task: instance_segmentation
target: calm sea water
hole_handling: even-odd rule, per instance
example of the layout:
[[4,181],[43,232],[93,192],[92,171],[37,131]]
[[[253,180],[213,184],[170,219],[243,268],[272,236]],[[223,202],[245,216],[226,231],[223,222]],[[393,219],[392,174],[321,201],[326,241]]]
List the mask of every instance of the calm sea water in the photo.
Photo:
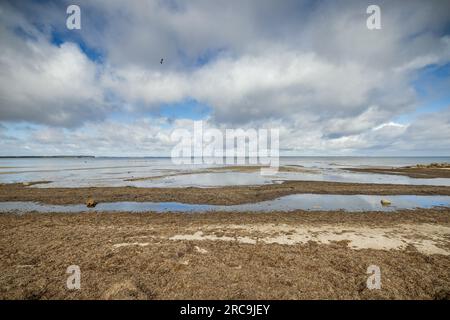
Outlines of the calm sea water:
[[[313,172],[301,173],[293,172],[285,173],[281,172],[274,176],[262,176],[259,172],[251,173],[234,172],[204,173],[181,175],[176,174],[199,170],[209,167],[208,165],[175,165],[170,158],[6,158],[0,159],[0,183],[40,181],[51,181],[50,184],[34,186],[59,187],[105,186],[176,187],[194,186],[249,185],[275,183],[280,180],[302,180],[379,183],[444,185],[450,185],[450,179],[416,179],[400,176],[373,174],[353,173],[341,169],[347,167],[378,166],[392,167],[439,162],[450,162],[450,157],[281,157],[279,165],[299,165],[313,169]],[[126,181],[129,179],[156,176],[160,178],[141,181]]]

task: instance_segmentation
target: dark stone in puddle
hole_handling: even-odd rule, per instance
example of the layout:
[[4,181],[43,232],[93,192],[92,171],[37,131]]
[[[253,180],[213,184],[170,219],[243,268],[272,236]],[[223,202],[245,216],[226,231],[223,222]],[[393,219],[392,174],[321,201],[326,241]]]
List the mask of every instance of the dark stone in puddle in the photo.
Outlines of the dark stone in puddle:
[[98,202],[92,199],[88,199],[86,202],[86,206],[90,208],[91,208],[95,207],[98,203]]

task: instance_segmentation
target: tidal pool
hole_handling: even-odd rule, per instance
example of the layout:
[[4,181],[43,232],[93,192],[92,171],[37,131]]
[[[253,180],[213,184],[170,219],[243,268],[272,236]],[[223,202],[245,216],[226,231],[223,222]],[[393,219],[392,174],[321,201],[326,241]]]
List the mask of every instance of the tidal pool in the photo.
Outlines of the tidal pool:
[[[94,208],[87,208],[84,204],[70,205],[53,205],[30,202],[0,202],[0,213],[10,212],[21,213],[32,212],[49,213],[60,212],[64,213],[89,212],[155,212],[159,213],[170,212],[185,212],[189,213],[215,211],[226,212],[261,212],[302,210],[317,211],[343,210],[350,212],[379,211],[394,211],[400,209],[408,209],[442,207],[450,207],[450,196],[425,196],[403,195],[382,196],[368,195],[334,195],[312,194],[294,194],[267,201],[246,204],[234,205],[219,205],[189,204],[174,202],[116,202],[100,203]],[[389,199],[393,204],[389,206],[381,206],[380,199]]]

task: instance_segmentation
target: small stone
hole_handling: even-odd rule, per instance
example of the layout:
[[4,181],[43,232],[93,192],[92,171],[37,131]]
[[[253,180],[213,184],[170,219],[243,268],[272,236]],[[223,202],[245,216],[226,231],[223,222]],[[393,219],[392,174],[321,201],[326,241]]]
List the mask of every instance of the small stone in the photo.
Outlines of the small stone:
[[90,208],[91,208],[95,207],[98,203],[98,202],[92,199],[88,199],[86,202],[86,206]]

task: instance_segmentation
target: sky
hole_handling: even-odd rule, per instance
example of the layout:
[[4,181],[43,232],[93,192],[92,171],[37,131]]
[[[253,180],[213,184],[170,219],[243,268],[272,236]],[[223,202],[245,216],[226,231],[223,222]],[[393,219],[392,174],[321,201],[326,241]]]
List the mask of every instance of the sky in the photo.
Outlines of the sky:
[[[104,0],[81,1],[0,1],[0,155],[168,156],[176,143],[169,138],[174,129],[193,129],[193,122],[202,120],[205,128],[232,129],[280,129],[280,155],[315,156],[450,156],[450,1],[366,1],[238,0],[218,1],[204,0],[180,1],[176,0],[130,1]],[[69,30],[66,26],[67,8],[72,3],[81,8],[81,30]],[[366,24],[368,6],[374,4],[381,8],[381,29],[369,30]]]

